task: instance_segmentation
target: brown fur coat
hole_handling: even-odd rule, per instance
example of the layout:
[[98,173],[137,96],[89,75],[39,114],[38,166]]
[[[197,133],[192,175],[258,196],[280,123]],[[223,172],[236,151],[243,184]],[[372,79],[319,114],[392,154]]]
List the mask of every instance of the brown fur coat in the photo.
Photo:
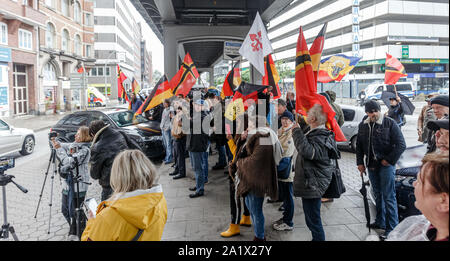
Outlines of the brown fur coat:
[[260,145],[260,138],[269,137],[270,134],[261,134],[259,132],[248,138],[248,142],[238,151],[237,168],[237,175],[239,179],[239,183],[236,191],[239,196],[244,196],[250,191],[254,194],[259,197],[269,196],[273,199],[278,198],[278,188],[276,166],[273,154],[273,145]]

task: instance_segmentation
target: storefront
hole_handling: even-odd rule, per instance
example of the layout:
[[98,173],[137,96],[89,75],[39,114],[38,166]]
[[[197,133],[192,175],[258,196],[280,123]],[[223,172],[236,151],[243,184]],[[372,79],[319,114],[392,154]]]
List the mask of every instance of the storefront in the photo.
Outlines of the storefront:
[[11,50],[10,48],[6,48],[0,47],[0,116],[9,116],[9,89],[8,91],[9,85],[9,73],[8,75],[9,68],[8,64],[11,60]]
[[50,63],[48,63],[44,66],[43,73],[44,77],[43,82],[43,89],[44,95],[45,109],[46,113],[54,113],[57,109],[57,96],[58,82],[54,65]]

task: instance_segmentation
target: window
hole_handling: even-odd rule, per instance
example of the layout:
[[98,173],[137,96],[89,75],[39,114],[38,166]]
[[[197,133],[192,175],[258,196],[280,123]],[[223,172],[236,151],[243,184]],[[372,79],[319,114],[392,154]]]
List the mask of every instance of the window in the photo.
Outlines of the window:
[[47,26],[45,35],[46,37],[46,47],[49,48],[55,48],[55,38],[56,40],[55,33],[55,27],[50,23],[48,23]]
[[355,110],[346,109],[342,109],[343,111],[344,117],[344,121],[353,121],[355,117]]
[[87,125],[88,123],[88,115],[72,115],[72,117],[68,118],[64,123],[64,125],[80,126]]
[[98,76],[104,76],[103,72],[104,70],[104,68],[103,67],[99,67],[97,68]]
[[0,120],[0,130],[9,130],[9,128],[8,123],[7,125],[4,121]]
[[74,5],[74,18],[75,22],[81,23],[81,7],[78,1],[76,1]]
[[69,37],[69,32],[65,29],[63,29],[61,39],[62,43],[61,41],[61,49],[66,52],[70,51],[69,50],[69,42],[70,44]]
[[51,63],[47,63],[44,67],[44,71],[43,72],[44,76],[44,80],[47,81],[56,81],[56,73],[55,68]]
[[28,49],[28,50],[32,50],[32,34],[30,31],[22,30],[24,29],[19,29],[19,48]]
[[4,23],[0,23],[0,44],[2,44],[7,45],[8,43],[8,28],[6,24]]
[[106,70],[106,76],[110,76],[110,67],[107,67]]
[[86,13],[85,16],[85,25],[90,26],[92,26],[92,17],[90,13]]
[[75,41],[74,46],[75,50],[74,51],[76,55],[81,55],[82,50],[81,47],[82,49],[81,39],[79,35],[76,35],[75,37]]
[[90,74],[89,72],[90,76],[97,76],[97,69],[98,68],[94,67],[90,70]]
[[54,0],[45,0],[45,3],[47,7],[55,8],[54,7]]
[[91,57],[92,53],[92,46],[90,45],[86,45],[86,57]]
[[69,0],[61,0],[61,11],[64,16],[68,17],[70,16],[69,9]]

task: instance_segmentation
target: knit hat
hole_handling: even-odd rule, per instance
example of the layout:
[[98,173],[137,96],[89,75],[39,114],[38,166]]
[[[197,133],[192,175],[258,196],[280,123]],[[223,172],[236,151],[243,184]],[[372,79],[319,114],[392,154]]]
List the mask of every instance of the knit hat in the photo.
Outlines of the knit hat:
[[280,117],[280,119],[285,118],[289,118],[293,123],[294,121],[294,117],[292,113],[286,110],[285,110]]
[[449,107],[449,96],[447,95],[440,95],[436,97],[435,96],[432,100],[431,98],[431,105],[436,104],[443,105],[441,106]]
[[427,128],[431,130],[436,131],[442,128],[443,129],[449,130],[449,119],[442,119],[440,120],[433,120],[428,122],[427,124]]
[[381,108],[377,101],[371,100],[370,100],[365,103],[365,112],[368,112],[381,111]]

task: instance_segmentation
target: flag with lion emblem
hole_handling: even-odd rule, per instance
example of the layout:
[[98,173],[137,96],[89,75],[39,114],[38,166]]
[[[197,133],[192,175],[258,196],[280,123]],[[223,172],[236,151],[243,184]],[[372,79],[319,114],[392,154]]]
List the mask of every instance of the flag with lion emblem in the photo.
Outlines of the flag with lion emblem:
[[326,83],[333,81],[339,82],[347,74],[355,67],[361,58],[359,57],[349,57],[342,54],[337,54],[339,55],[334,55],[321,60],[319,71],[318,80],[319,82]]

